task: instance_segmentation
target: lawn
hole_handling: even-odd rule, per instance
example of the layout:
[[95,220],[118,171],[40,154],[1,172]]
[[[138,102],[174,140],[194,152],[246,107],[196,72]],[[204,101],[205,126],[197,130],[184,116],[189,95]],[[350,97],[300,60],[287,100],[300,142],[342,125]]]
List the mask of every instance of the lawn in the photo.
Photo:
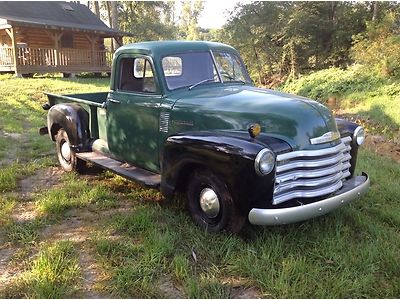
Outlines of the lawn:
[[[241,235],[210,234],[196,227],[185,212],[182,200],[167,204],[158,192],[141,187],[109,172],[87,175],[64,174],[57,166],[52,142],[45,136],[38,136],[37,129],[46,123],[46,113],[40,106],[46,101],[41,91],[63,93],[108,90],[108,79],[79,79],[67,80],[59,78],[15,79],[2,77],[0,84],[0,297],[15,298],[25,297],[40,298],[106,297],[153,298],[398,298],[400,294],[400,199],[400,168],[397,162],[367,149],[361,150],[357,170],[368,172],[372,183],[369,193],[358,201],[334,213],[302,223],[276,227],[258,227],[246,225]],[[394,105],[393,118],[398,122],[400,108]]]

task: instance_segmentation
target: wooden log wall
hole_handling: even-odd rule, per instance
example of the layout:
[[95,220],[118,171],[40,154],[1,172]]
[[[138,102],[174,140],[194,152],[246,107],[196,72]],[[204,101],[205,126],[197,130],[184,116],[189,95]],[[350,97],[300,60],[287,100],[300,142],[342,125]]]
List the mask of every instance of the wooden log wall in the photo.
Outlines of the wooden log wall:
[[[17,43],[26,43],[27,47],[36,48],[55,48],[55,44],[54,41],[48,33],[52,34],[56,33],[59,34],[62,32],[73,35],[73,49],[91,49],[91,45],[89,41],[86,36],[89,34],[79,32],[66,30],[62,31],[50,30],[38,28],[18,27],[16,28],[17,34]],[[95,50],[101,50],[100,47],[102,39],[101,37],[98,37],[97,42],[95,46]],[[60,42],[59,44],[59,48],[62,48]]]
[[11,47],[12,46],[12,42],[11,39],[7,33],[6,33],[5,29],[1,29],[3,30],[0,30],[0,46],[7,46]]

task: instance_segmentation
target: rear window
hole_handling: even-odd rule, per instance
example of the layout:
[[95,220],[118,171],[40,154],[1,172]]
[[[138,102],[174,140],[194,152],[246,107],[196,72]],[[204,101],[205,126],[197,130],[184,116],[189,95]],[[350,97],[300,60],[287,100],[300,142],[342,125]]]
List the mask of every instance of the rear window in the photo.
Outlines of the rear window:
[[167,56],[169,57],[164,57],[162,60],[162,65],[164,72],[165,76],[181,76],[182,74],[182,60],[180,57],[174,56]]

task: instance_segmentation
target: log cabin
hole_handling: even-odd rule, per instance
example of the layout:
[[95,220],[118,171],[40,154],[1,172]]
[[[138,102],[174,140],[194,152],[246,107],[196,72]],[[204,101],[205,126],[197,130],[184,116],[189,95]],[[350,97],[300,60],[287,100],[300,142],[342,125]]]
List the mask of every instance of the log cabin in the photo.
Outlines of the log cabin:
[[110,72],[113,53],[115,49],[105,49],[104,38],[112,38],[116,47],[122,45],[122,37],[129,34],[108,27],[84,5],[78,3],[55,1],[0,1],[0,72],[12,72],[20,76],[28,76],[34,73],[55,73],[74,74],[82,72]]

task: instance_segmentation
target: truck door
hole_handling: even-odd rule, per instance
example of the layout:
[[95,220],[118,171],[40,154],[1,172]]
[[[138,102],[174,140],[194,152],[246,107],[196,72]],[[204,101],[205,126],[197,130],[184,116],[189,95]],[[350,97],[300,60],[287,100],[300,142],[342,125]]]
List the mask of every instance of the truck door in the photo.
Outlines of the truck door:
[[115,82],[115,89],[109,93],[109,97],[107,103],[107,129],[108,145],[112,155],[118,159],[132,163],[132,164],[155,172],[159,171],[159,158],[158,139],[160,108],[162,97],[154,73],[154,69],[150,58],[140,55],[135,56],[129,55],[121,55],[117,60],[117,67],[114,78]]

